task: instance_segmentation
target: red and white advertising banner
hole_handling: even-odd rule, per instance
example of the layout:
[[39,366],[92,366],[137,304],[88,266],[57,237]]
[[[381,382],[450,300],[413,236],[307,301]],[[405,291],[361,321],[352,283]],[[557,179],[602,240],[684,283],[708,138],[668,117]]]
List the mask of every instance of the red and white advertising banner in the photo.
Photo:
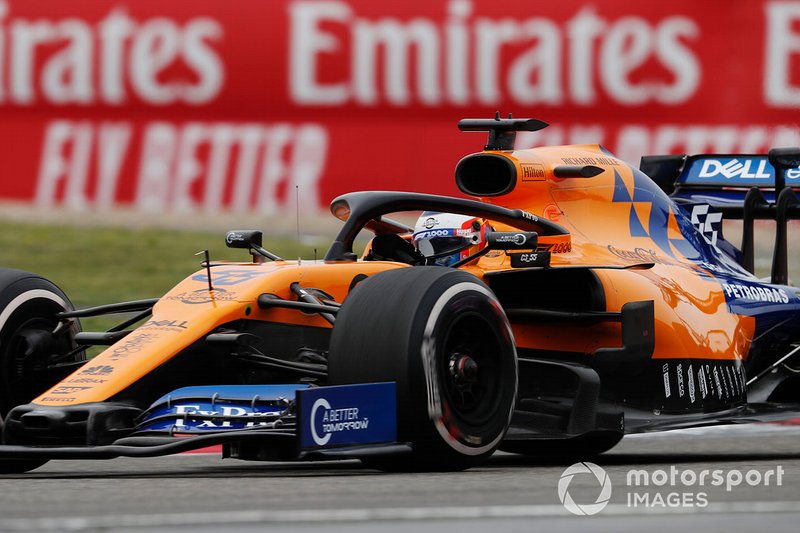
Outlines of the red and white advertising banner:
[[483,147],[485,135],[458,132],[455,122],[462,117],[492,117],[496,111],[545,120],[553,125],[539,133],[518,135],[517,146],[597,142],[635,164],[643,153],[762,152],[775,145],[797,145],[800,141],[800,1],[710,0],[559,2],[470,0],[383,2],[367,0],[203,0],[168,2],[161,0],[0,0],[0,199],[23,201],[45,208],[110,209],[121,205],[145,212],[214,213],[221,210],[270,214],[293,209],[296,188],[305,207],[324,208],[334,196],[357,189],[394,189],[457,195],[452,174],[459,157]]

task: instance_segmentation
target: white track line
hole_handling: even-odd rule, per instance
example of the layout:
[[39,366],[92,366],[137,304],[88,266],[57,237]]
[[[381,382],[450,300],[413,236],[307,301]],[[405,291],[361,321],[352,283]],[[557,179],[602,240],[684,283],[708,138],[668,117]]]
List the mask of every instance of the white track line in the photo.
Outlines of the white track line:
[[738,436],[742,437],[772,435],[779,436],[800,435],[800,426],[792,424],[783,425],[776,423],[749,423],[747,424],[735,424],[715,426],[709,426],[653,432],[630,434],[624,436],[622,442],[626,441],[655,439],[662,440],[666,438],[705,437],[727,437]]
[[[221,512],[86,516],[41,518],[35,519],[0,519],[0,531],[78,531],[143,527],[172,527],[225,524],[232,525],[290,523],[321,523],[327,524],[384,521],[411,521],[557,517],[568,518],[572,516],[560,505],[499,505],[475,507],[420,507],[352,509],[272,510],[249,510]],[[784,502],[768,501],[758,502],[747,501],[743,502],[711,502],[707,508],[633,508],[620,504],[610,504],[596,516],[648,516],[665,515],[800,512],[797,502]]]

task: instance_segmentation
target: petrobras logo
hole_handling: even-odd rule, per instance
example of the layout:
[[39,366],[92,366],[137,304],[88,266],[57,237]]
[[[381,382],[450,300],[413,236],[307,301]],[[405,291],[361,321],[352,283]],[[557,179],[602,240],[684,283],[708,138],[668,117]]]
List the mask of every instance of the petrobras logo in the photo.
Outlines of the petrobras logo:
[[[723,157],[699,158],[693,161],[681,181],[688,184],[705,185],[738,186],[774,186],[776,175],[775,170],[766,156],[739,156],[737,157]],[[786,170],[785,179],[787,185],[796,186],[800,185],[800,168],[794,168]]]
[[330,441],[332,434],[345,431],[354,431],[367,430],[369,427],[369,418],[359,416],[359,407],[332,408],[331,404],[324,398],[319,398],[314,403],[311,409],[311,415],[310,426],[312,439],[318,446],[324,446]]
[[800,293],[787,287],[776,286],[764,283],[758,283],[735,278],[728,278],[723,274],[716,274],[719,280],[727,306],[731,312],[739,314],[752,315],[755,309],[759,308],[788,306],[788,309],[796,306],[800,298]]
[[765,303],[789,303],[791,298],[785,289],[780,288],[758,285],[751,283],[727,283],[723,282],[722,286],[725,292],[725,296],[728,301],[735,300],[741,301],[741,300]]

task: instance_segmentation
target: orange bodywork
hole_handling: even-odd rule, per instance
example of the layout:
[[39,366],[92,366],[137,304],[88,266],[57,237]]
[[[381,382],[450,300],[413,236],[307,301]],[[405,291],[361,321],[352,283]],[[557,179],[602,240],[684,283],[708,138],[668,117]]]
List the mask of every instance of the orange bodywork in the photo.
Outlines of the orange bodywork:
[[[754,318],[730,313],[721,285],[712,272],[681,254],[683,237],[675,217],[680,215],[669,208],[657,240],[648,224],[659,200],[636,192],[634,171],[628,165],[603,151],[598,145],[586,145],[490,153],[509,158],[517,168],[517,185],[506,195],[482,198],[485,202],[524,210],[568,228],[570,235],[539,238],[539,245],[552,251],[551,266],[626,266],[655,262],[653,268],[624,270],[594,269],[605,291],[606,311],[619,312],[625,303],[653,299],[655,306],[655,359],[682,358],[733,360],[745,358],[753,336]],[[354,277],[407,266],[391,262],[278,262],[270,263],[235,263],[212,267],[214,291],[209,291],[205,270],[190,276],[161,298],[153,310],[152,319],[97,356],[87,366],[113,368],[114,380],[102,380],[78,370],[33,402],[44,405],[67,405],[108,400],[219,326],[235,320],[247,319],[321,327],[332,327],[318,315],[286,309],[259,309],[257,297],[266,292],[285,299],[295,299],[289,288],[292,282],[322,289],[342,303]],[[607,321],[591,325],[511,323],[518,347],[591,354],[600,347],[620,347],[620,324]],[[512,269],[506,252],[493,252],[462,268],[483,279],[488,272]],[[592,164],[604,170],[593,178],[554,178],[555,166]],[[631,230],[634,217],[643,227]],[[513,229],[495,223],[495,230]]]
[[297,281],[308,287],[322,287],[339,301],[343,300],[348,291],[351,280],[359,274],[370,275],[384,270],[406,266],[395,263],[369,262],[328,264],[316,262],[279,261],[274,263],[248,264],[232,263],[211,267],[214,291],[209,291],[206,271],[202,270],[187,278],[162,297],[154,307],[152,318],[127,336],[92,359],[89,367],[106,367],[113,372],[114,378],[106,380],[83,373],[83,369],[78,370],[33,402],[44,405],[71,405],[106,400],[123,390],[182,351],[217,327],[235,320],[248,319],[320,327],[332,327],[317,314],[308,314],[286,309],[260,309],[257,304],[258,295],[269,292],[285,299],[292,299],[290,284]]
[[[614,265],[625,266],[641,263],[655,263],[651,269],[635,270],[595,270],[605,290],[607,311],[617,312],[629,301],[654,300],[656,322],[654,358],[744,359],[748,353],[755,326],[755,318],[730,313],[720,283],[714,280],[713,271],[701,267],[681,254],[680,247],[671,246],[669,256],[652,239],[647,223],[654,207],[652,201],[636,202],[633,170],[629,165],[605,152],[597,145],[564,147],[546,147],[500,154],[510,158],[518,168],[517,175],[524,177],[509,194],[482,200],[507,207],[522,206],[533,213],[558,223],[570,230],[570,252],[552,254],[551,267],[571,265]],[[538,326],[527,324],[513,325],[517,346],[536,349],[590,353],[603,346],[620,346],[620,326],[616,324],[580,325]],[[553,178],[553,168],[566,164],[589,164],[602,168],[604,172],[593,178]],[[678,227],[674,211],[666,221],[666,231],[669,242],[686,241]],[[525,181],[523,167],[544,168],[545,178]],[[633,237],[630,222],[632,209],[642,224],[642,235]],[[632,201],[614,201],[619,179]],[[505,256],[492,261],[491,268],[508,269],[512,267]],[[564,237],[540,238],[540,245],[561,243]],[[481,261],[479,266],[486,268],[491,259]]]

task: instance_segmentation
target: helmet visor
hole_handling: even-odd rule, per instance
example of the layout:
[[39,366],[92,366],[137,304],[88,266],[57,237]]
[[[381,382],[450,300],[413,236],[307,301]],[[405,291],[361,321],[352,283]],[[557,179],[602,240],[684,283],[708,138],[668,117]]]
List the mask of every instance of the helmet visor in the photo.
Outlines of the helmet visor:
[[419,251],[426,257],[430,257],[446,255],[457,253],[470,246],[471,242],[468,238],[448,236],[446,237],[435,237],[428,239],[421,239],[415,242]]

